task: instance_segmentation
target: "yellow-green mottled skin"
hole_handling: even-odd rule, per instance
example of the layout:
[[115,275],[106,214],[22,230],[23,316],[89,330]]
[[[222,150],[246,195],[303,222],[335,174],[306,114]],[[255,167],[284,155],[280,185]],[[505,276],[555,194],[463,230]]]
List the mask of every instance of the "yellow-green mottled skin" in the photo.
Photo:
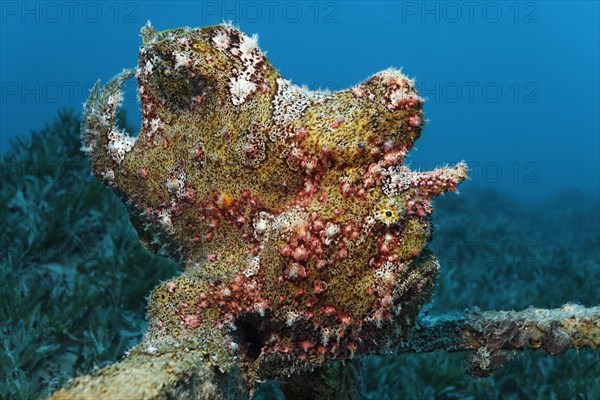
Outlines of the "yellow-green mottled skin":
[[271,376],[385,347],[386,342],[404,334],[423,303],[428,300],[439,268],[436,259],[426,248],[431,236],[431,197],[453,189],[466,177],[466,165],[415,173],[402,165],[404,157],[420,134],[423,123],[422,100],[415,92],[414,83],[399,71],[390,69],[374,75],[362,84],[341,92],[311,92],[283,79],[256,45],[256,37],[249,37],[227,24],[199,29],[178,29],[158,33],[148,26],[141,31],[144,39],[136,72],[142,108],[142,127],[136,139],[128,137],[114,126],[122,84],[134,74],[126,70],[101,91],[95,87],[86,106],[82,130],[84,150],[88,151],[96,177],[115,189],[130,208],[133,222],[143,242],[153,251],[170,255],[187,267],[183,275],[154,289],[149,302],[150,327],[147,337],[153,351],[174,346],[186,346],[204,351],[221,369],[227,369],[234,357],[241,357],[263,376]]

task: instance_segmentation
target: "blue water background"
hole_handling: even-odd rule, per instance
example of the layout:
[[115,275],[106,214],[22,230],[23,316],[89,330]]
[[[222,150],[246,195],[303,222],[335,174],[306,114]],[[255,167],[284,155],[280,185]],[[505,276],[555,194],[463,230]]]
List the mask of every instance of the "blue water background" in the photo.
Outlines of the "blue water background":
[[[524,200],[543,198],[567,188],[577,188],[597,196],[600,190],[599,2],[409,2],[291,2],[269,1],[233,2],[210,1],[198,2],[5,2],[1,3],[1,149],[4,153],[11,138],[43,127],[63,106],[80,110],[91,84],[98,78],[104,82],[125,67],[135,67],[140,43],[139,30],[149,19],[158,30],[186,26],[203,26],[230,20],[248,34],[258,33],[260,47],[286,78],[313,88],[343,89],[358,83],[378,71],[391,66],[403,68],[404,73],[416,78],[420,93],[429,99],[424,107],[429,121],[410,158],[414,168],[430,169],[439,164],[466,160],[472,167],[470,186],[492,186]],[[132,81],[124,106],[135,123],[139,125],[139,113]]]

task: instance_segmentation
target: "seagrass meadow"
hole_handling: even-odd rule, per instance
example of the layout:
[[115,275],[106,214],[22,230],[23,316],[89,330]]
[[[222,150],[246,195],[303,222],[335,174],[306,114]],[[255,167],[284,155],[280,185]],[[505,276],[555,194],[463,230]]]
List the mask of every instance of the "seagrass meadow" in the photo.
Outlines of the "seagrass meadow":
[[[73,111],[63,111],[41,131],[31,133],[31,137],[14,141],[2,159],[0,255],[0,398],[23,399],[46,397],[64,385],[69,378],[91,372],[121,359],[128,349],[139,343],[146,328],[146,299],[152,288],[179,273],[177,263],[149,253],[140,242],[122,202],[92,176],[88,160],[80,150],[80,119]],[[535,307],[555,308],[571,302],[593,307],[600,303],[600,201],[579,192],[569,191],[535,203],[517,202],[499,191],[470,187],[457,194],[448,194],[435,200],[432,221],[435,231],[430,248],[438,257],[441,267],[431,301],[422,312],[443,313],[477,306],[484,310]],[[363,365],[363,387],[347,389],[370,399],[540,398],[593,399],[600,397],[600,353],[585,350],[572,350],[553,358],[537,351],[519,354],[491,377],[475,379],[463,373],[464,354],[458,353],[410,354],[367,357]],[[258,387],[257,399],[275,399],[283,397],[279,382],[269,380]],[[119,117],[119,125],[132,133],[123,115]]]

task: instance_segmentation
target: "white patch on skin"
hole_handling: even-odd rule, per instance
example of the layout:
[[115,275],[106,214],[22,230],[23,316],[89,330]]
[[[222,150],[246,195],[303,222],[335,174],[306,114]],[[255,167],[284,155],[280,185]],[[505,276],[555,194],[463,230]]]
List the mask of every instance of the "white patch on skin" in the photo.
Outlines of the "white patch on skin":
[[326,246],[330,245],[333,239],[339,234],[341,230],[339,226],[336,224],[332,223],[328,223],[325,228],[325,235],[326,237],[324,243]]
[[252,37],[244,36],[242,41],[240,45],[240,49],[243,55],[247,57],[250,57],[252,52],[255,50],[259,50],[258,45],[258,37],[255,33]]
[[250,277],[255,275],[258,273],[260,266],[260,257],[256,256],[250,260],[248,264],[248,268],[243,272],[246,277]]
[[226,49],[229,45],[229,40],[228,36],[225,32],[221,32],[214,37],[213,36],[213,41],[215,45],[218,49],[222,50]]
[[234,105],[240,105],[244,103],[248,97],[255,92],[257,87],[256,84],[250,81],[243,76],[239,76],[236,78],[230,78],[230,92],[232,97],[232,101]]
[[122,102],[123,98],[123,96],[121,92],[116,92],[118,93],[111,93],[108,98],[107,101],[107,105],[111,106],[118,105]]
[[261,317],[263,317],[265,316],[266,306],[264,302],[259,302],[261,303],[256,303],[254,304],[254,308],[258,313]]
[[160,210],[158,213],[157,218],[158,216],[158,221],[167,232],[171,234],[174,233],[174,228],[170,212],[167,210]]
[[103,179],[110,186],[114,186],[116,185],[115,180],[115,175],[114,170],[110,169],[108,169],[105,171],[100,172],[100,174]]
[[149,123],[149,132],[147,132],[147,136],[150,137],[160,129],[164,128],[164,123],[158,118],[153,118]]
[[266,222],[263,220],[259,221],[258,221],[255,228],[257,233],[259,233],[261,234],[265,232],[267,228]]
[[151,354],[151,355],[156,353],[158,349],[154,346],[154,345],[150,344],[146,347],[146,353]]
[[390,95],[390,99],[391,105],[395,108],[399,106],[403,101],[407,100],[411,97],[404,88],[398,88],[400,89],[393,90]]
[[136,138],[130,136],[124,132],[120,132],[113,129],[108,135],[108,142],[106,147],[110,156],[117,164],[121,165],[123,161],[125,156],[132,148],[136,141]]
[[340,229],[338,225],[334,224],[328,224],[325,230],[326,237],[327,236],[331,238],[337,235],[340,231]]
[[151,61],[149,60],[147,60],[144,66],[143,71],[145,74],[150,75],[152,74],[153,70],[153,65]]
[[351,89],[352,93],[357,97],[361,98],[365,96],[366,86],[365,84],[359,84]]
[[269,229],[273,227],[274,217],[270,214],[266,212],[262,211],[257,216],[254,221],[254,235],[258,240],[263,240],[268,238]]
[[298,312],[292,311],[288,311],[287,315],[286,316],[286,324],[289,328],[290,327],[300,318],[300,314]]
[[186,54],[181,52],[176,52],[175,55],[175,60],[176,62],[173,69],[177,69],[181,67],[185,67],[189,66],[192,62],[191,58]]

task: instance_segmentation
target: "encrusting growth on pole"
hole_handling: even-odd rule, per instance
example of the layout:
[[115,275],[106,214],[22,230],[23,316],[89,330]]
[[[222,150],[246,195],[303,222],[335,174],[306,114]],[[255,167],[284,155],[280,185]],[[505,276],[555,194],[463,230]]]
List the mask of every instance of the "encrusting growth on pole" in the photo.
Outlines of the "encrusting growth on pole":
[[[579,305],[568,304],[559,309],[539,309],[531,308],[521,311],[479,311],[433,316],[422,316],[405,341],[395,345],[395,353],[418,353],[440,351],[461,352],[472,352],[471,360],[467,366],[467,372],[476,376],[485,376],[500,368],[515,351],[542,349],[551,355],[560,354],[570,349],[600,349],[600,307],[587,308]],[[225,398],[229,399],[246,398],[249,394],[238,370],[225,375],[216,373],[206,358],[197,352],[187,351],[150,355],[139,353],[134,349],[124,361],[105,368],[95,375],[78,378],[71,383],[73,387],[56,392],[52,399],[104,399],[121,398],[158,399],[176,395],[180,398],[199,396],[207,399]],[[298,391],[298,382],[310,377],[312,393],[325,399],[329,388],[325,379],[328,372],[327,366],[315,371],[288,378],[289,387],[283,386],[287,398],[302,398]],[[361,379],[352,371],[346,372],[350,379]],[[338,368],[333,371],[338,374],[345,373]]]
[[569,304],[554,310],[530,308],[522,311],[491,311],[481,312],[477,311],[437,316],[423,316],[411,331],[409,339],[397,348],[397,352],[466,351],[474,352],[466,371],[473,376],[485,376],[500,368],[514,350],[542,349],[550,355],[559,355],[570,349],[590,348],[596,350],[600,349],[600,307],[587,308],[579,305]]

